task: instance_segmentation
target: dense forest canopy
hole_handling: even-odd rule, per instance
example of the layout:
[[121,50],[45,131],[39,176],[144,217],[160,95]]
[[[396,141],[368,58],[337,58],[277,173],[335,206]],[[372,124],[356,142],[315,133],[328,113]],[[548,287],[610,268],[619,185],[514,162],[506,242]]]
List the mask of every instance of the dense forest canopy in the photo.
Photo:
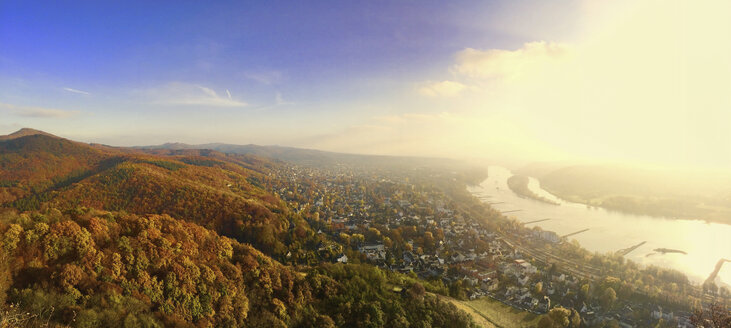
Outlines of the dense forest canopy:
[[0,225],[3,265],[1,269],[0,301],[20,306],[34,315],[30,323],[49,321],[81,327],[116,326],[122,322],[126,327],[191,326],[236,326],[255,327],[300,326],[397,327],[419,322],[440,327],[469,327],[470,317],[451,306],[423,293],[403,296],[392,292],[388,286],[400,281],[398,277],[367,265],[324,265],[300,272],[279,263],[250,246],[222,236],[200,226],[165,215],[138,215],[79,208],[62,212],[54,207],[43,211],[21,213],[3,211]]

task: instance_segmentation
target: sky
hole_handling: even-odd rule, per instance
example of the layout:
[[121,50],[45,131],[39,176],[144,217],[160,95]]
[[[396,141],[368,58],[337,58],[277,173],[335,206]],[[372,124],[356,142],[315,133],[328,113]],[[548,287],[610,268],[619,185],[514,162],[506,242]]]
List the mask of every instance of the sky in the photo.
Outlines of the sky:
[[502,159],[521,161],[564,160],[628,161],[674,165],[713,167],[731,166],[731,85],[731,1],[638,0],[474,1],[321,1],[299,2],[259,1],[76,1],[40,2],[0,0],[0,135],[28,126],[75,140],[121,146],[160,144],[166,142],[281,145],[354,153]]

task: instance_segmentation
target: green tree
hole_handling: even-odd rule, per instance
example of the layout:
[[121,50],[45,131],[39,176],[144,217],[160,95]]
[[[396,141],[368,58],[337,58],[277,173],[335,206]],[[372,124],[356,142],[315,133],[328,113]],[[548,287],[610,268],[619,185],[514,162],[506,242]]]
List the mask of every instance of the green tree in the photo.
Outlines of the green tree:
[[537,325],[538,328],[552,328],[554,327],[554,323],[552,319],[547,315],[543,315],[538,322]]
[[12,253],[17,247],[20,240],[20,237],[23,232],[23,228],[17,224],[11,224],[5,233],[2,239],[2,250],[8,253]]
[[541,317],[537,325],[540,328],[562,328],[567,327],[576,328],[580,327],[581,319],[578,312],[574,309],[569,309],[557,306]]
[[607,308],[611,308],[614,304],[617,299],[616,293],[614,289],[610,287],[609,287],[605,289],[600,298],[600,301],[603,307]]
[[546,314],[550,319],[553,324],[553,327],[568,327],[570,323],[570,319],[569,318],[571,314],[571,310],[558,306],[552,309]]
[[543,292],[543,283],[539,281],[539,282],[536,283],[534,287],[534,292],[537,294],[542,294]]
[[423,299],[423,298],[425,294],[425,289],[421,283],[415,282],[411,287],[408,292],[409,296],[413,299],[419,299],[419,300]]
[[590,288],[589,284],[585,284],[581,286],[579,295],[585,300],[590,298],[591,294],[590,293]]
[[581,318],[579,314],[576,310],[572,308],[571,310],[570,321],[570,327],[575,328],[579,328],[581,325]]

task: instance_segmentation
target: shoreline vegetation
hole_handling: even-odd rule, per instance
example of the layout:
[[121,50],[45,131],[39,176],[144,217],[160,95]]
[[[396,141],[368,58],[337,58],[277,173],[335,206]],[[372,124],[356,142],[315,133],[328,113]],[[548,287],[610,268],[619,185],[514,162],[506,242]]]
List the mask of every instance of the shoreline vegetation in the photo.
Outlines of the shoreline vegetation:
[[652,253],[649,253],[644,256],[648,257],[656,255],[665,255],[669,253],[675,253],[680,254],[687,255],[687,252],[680,250],[671,249],[665,248],[655,248]]
[[656,252],[658,252],[663,254],[670,253],[678,253],[682,254],[687,255],[687,252],[680,250],[664,248],[657,248],[653,250]]
[[514,192],[520,196],[525,197],[542,202],[553,205],[561,205],[554,201],[544,197],[538,195],[532,191],[528,187],[529,181],[529,177],[524,175],[512,175],[507,181],[508,187]]

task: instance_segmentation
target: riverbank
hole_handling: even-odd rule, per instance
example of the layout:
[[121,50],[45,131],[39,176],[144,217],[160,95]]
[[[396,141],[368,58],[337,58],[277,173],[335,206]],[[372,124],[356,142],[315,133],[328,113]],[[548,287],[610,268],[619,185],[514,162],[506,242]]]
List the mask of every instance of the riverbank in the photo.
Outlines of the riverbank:
[[[520,196],[508,188],[507,180],[515,174],[504,167],[490,166],[488,178],[479,185],[468,189],[499,212],[520,210],[509,215],[521,222],[532,222],[530,227],[537,226],[547,231],[553,231],[560,235],[568,234],[581,229],[591,229],[586,232],[573,236],[583,247],[592,252],[607,253],[616,253],[637,246],[632,252],[627,252],[624,258],[646,266],[652,265],[679,270],[687,275],[690,280],[700,284],[706,279],[720,258],[728,258],[727,250],[731,248],[731,242],[728,238],[731,233],[731,226],[694,220],[679,220],[627,214],[565,201],[559,206],[550,205]],[[657,248],[679,249],[687,252],[687,256],[676,254],[669,254],[646,257],[646,254]],[[722,270],[718,276],[724,285],[731,281],[731,270]],[[536,190],[533,180],[530,188],[539,195],[543,190]]]
[[[708,256],[729,249],[712,247],[715,242],[723,243],[723,232],[696,222],[672,222],[644,217],[626,216],[563,201],[560,206],[552,206],[519,196],[508,188],[507,181],[513,174],[505,168],[491,166],[489,177],[478,186],[467,187],[467,191],[473,194],[472,201],[491,204],[486,215],[477,215],[496,226],[494,240],[499,240],[498,245],[490,244],[495,249],[500,250],[507,260],[523,260],[543,274],[520,276],[527,281],[514,280],[510,268],[498,265],[499,287],[486,295],[518,310],[535,311],[536,301],[541,302],[541,294],[544,290],[550,299],[549,307],[556,305],[569,308],[577,305],[574,295],[584,290],[616,293],[615,305],[607,307],[599,294],[581,301],[598,317],[613,317],[631,325],[647,326],[656,324],[647,319],[637,320],[637,314],[618,309],[627,308],[637,309],[658,305],[687,319],[689,310],[698,304],[707,304],[724,298],[718,294],[705,292],[700,285],[691,281],[685,273],[673,268],[692,271],[702,266]],[[641,257],[644,252],[631,252],[638,249],[657,249],[664,245],[681,247],[694,256],[661,256],[654,258]],[[547,226],[545,230],[576,237],[576,241],[557,243],[549,238],[544,238],[541,229],[526,226],[523,222]],[[690,232],[704,233],[704,242],[690,241],[684,238]],[[499,314],[488,314],[484,316],[494,324],[502,327]],[[532,179],[529,187],[537,194],[543,194],[543,190],[537,188],[536,181]],[[510,217],[489,215],[492,211],[502,213],[511,212]],[[512,318],[506,322],[523,324],[524,320]],[[486,298],[480,298],[477,302],[486,302]],[[494,304],[488,304],[488,308],[495,309]],[[550,286],[550,292],[542,288]]]
[[512,191],[521,196],[543,202],[548,204],[555,205],[560,205],[559,203],[538,195],[530,190],[529,186],[530,179],[528,176],[520,175],[512,175],[507,181],[508,186]]

